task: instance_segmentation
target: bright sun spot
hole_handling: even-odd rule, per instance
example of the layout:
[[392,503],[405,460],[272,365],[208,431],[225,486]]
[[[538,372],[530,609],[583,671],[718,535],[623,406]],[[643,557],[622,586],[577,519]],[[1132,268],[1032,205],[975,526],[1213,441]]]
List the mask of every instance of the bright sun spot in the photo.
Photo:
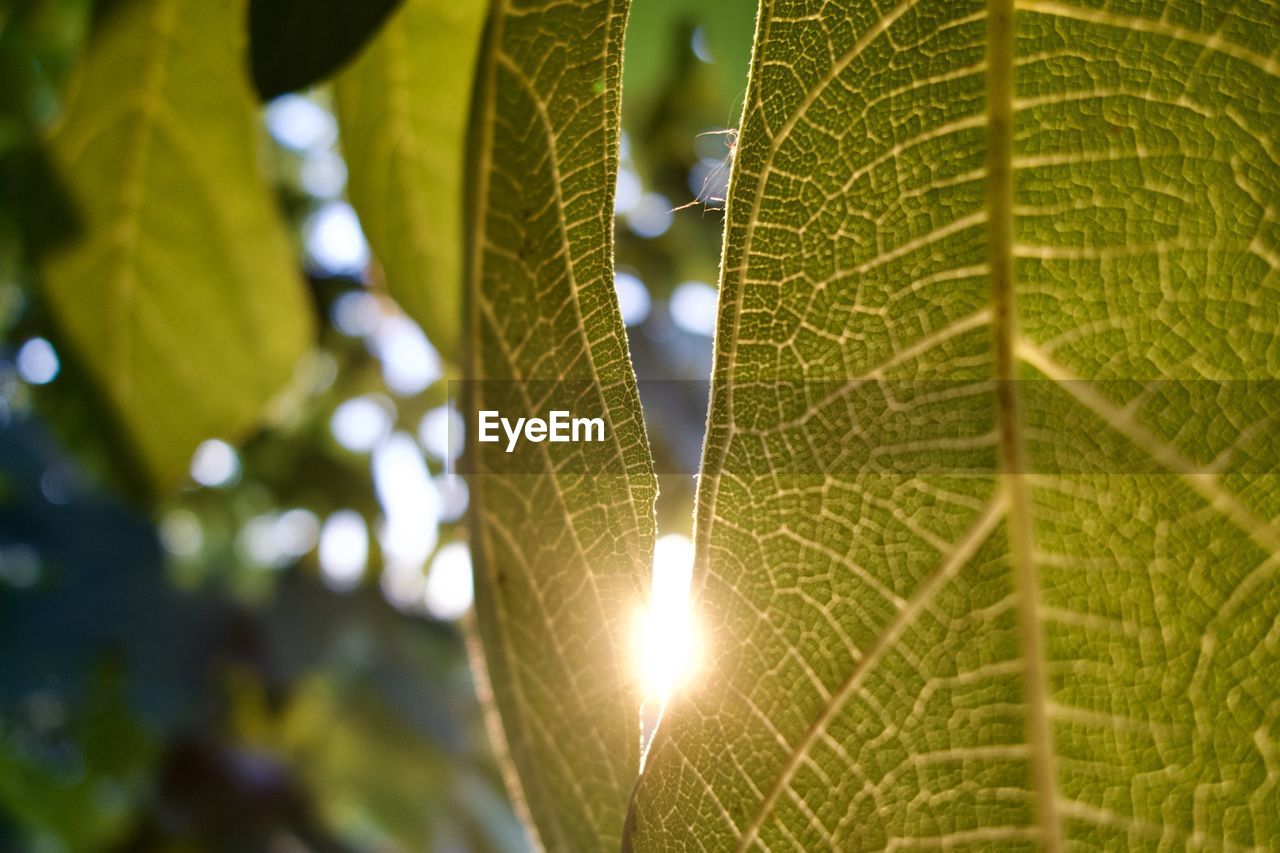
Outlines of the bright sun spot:
[[659,538],[655,546],[651,592],[648,607],[637,611],[634,634],[636,664],[642,681],[645,699],[663,706],[678,688],[687,683],[697,669],[699,640],[692,616],[690,592],[694,554],[694,546],[688,537],[678,534],[668,534]]

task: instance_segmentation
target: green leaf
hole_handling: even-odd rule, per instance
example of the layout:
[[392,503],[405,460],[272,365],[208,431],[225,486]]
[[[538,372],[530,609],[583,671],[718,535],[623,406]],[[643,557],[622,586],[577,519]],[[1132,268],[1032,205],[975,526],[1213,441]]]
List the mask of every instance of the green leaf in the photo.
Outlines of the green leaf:
[[404,0],[249,0],[250,59],[253,83],[264,102],[285,93],[312,86],[327,78],[355,56]]
[[617,166],[620,51],[626,0],[601,0],[516,9],[501,1],[494,6],[481,59],[470,148],[472,189],[469,205],[469,309],[468,412],[497,407],[511,416],[545,416],[545,396],[569,389],[577,393],[575,414],[607,419],[606,442],[538,445],[520,474],[501,451],[481,453],[469,418],[473,539],[478,619],[492,689],[525,801],[546,847],[559,850],[616,849],[639,757],[638,691],[631,682],[626,648],[633,608],[641,602],[652,555],[656,487],[623,327],[613,288],[613,189]]
[[[135,813],[160,752],[152,736],[131,713],[119,675],[106,666],[87,672],[86,694],[57,725],[40,726],[24,719],[38,716],[6,711],[6,736],[0,744],[0,796],[10,828],[21,829],[30,840],[57,834],[71,850],[103,849],[122,844],[135,820]],[[48,703],[55,712],[46,716],[58,719],[68,708],[53,693],[31,692],[31,701]]]
[[462,195],[466,132],[472,81],[486,7],[481,1],[409,0],[351,67],[338,76],[335,88],[343,147],[350,173],[349,193],[394,298],[423,328],[434,345],[447,357],[455,360],[461,317]]
[[71,84],[66,113],[48,141],[49,152],[79,215],[79,237],[50,249],[39,262],[45,296],[64,338],[102,391],[131,440],[146,479],[157,491],[174,487],[184,478],[194,448],[207,437],[239,438],[259,420],[265,403],[292,375],[294,364],[311,339],[313,319],[288,239],[257,167],[259,133],[254,100],[242,71],[243,41],[239,3],[205,3],[198,0],[142,0],[121,7],[96,35]]
[[1274,3],[1110,4],[1010,0],[835,4],[763,2],[729,202],[711,416],[698,502],[696,590],[706,647],[701,680],[667,709],[634,799],[627,842],[635,849],[682,847],[689,832],[703,849],[885,849],[897,847],[1273,849],[1280,838],[1280,500],[1275,383],[1280,361],[1280,156],[1272,139],[1280,120],[1280,23]]

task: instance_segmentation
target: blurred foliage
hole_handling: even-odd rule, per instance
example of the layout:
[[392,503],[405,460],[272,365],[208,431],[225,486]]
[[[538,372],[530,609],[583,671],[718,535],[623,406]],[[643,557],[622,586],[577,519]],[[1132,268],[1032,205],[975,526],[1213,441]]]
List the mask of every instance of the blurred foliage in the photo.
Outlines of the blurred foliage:
[[486,8],[484,0],[460,0],[446,5],[428,0],[408,0],[358,60],[336,78],[334,86],[343,146],[350,173],[349,194],[385,276],[387,288],[446,358],[455,359],[461,314],[462,243],[462,181],[471,97],[469,87]]
[[288,380],[312,336],[312,317],[285,232],[257,169],[254,102],[238,65],[243,48],[242,3],[205,3],[200,0],[145,0],[120,7],[96,31],[68,85],[65,110],[54,126],[45,147],[78,218],[73,233],[42,238],[38,260],[46,302],[61,333],[106,398],[128,444],[126,454],[155,492],[166,492],[182,479],[194,449],[209,436],[238,439],[258,420],[264,403]]
[[[683,94],[691,101],[681,117],[690,124],[702,121],[722,122],[724,127],[736,126],[743,105],[752,40],[758,5],[750,0],[633,0],[625,45],[624,80],[624,122],[629,114],[650,109],[653,102]],[[681,76],[692,86],[671,87],[672,78]]]
[[264,101],[286,93],[321,83],[359,52],[369,38],[378,31],[403,0],[249,0],[250,64],[254,86]]
[[[189,481],[161,499],[140,499],[139,470],[122,461],[122,437],[96,375],[63,336],[36,271],[37,235],[73,220],[74,196],[57,189],[84,179],[75,166],[48,157],[47,133],[60,116],[68,74],[101,30],[142,0],[12,0],[0,5],[0,607],[0,850],[64,851],[257,850],[519,850],[525,846],[484,735],[459,629],[390,594],[380,537],[370,536],[367,571],[353,591],[325,576],[314,540],[305,550],[264,555],[253,547],[253,530],[294,510],[317,522],[349,509],[376,533],[387,517],[369,454],[335,439],[335,412],[355,399],[384,414],[383,430],[412,435],[447,401],[443,380],[409,391],[396,373],[394,351],[407,344],[389,256],[381,259],[382,275],[326,266],[314,252],[328,214],[345,209],[343,164],[327,89],[312,90],[303,100],[318,111],[312,140],[257,141],[271,188],[289,226],[318,328],[310,349],[235,455],[236,471],[214,487]],[[700,206],[670,214],[697,194],[691,174],[702,159],[725,155],[721,140],[696,136],[736,122],[754,10],[741,1],[634,3],[625,68],[623,161],[668,227],[635,231],[638,213],[620,214],[618,265],[643,280],[652,305],[629,330],[636,369],[641,378],[705,378],[711,342],[674,322],[667,299],[682,281],[714,282],[720,247],[720,214]],[[692,387],[693,400],[644,400],[659,470],[692,470],[699,451],[705,408]],[[668,477],[660,484],[659,531],[689,531],[693,477]],[[35,382],[22,360],[34,341],[48,340],[58,356],[53,378]],[[455,509],[421,521],[445,544],[463,536]],[[162,191],[171,203],[201,203],[175,180]],[[40,186],[48,221],[37,223],[26,200]],[[174,418],[194,412],[182,387],[169,400]],[[444,460],[428,454],[430,473],[445,494]],[[710,45],[709,64],[692,50],[700,27]],[[225,367],[220,346],[203,354],[204,366]],[[172,283],[190,287],[217,259]],[[226,346],[256,343],[229,331]],[[344,136],[356,137],[349,112],[342,117]]]

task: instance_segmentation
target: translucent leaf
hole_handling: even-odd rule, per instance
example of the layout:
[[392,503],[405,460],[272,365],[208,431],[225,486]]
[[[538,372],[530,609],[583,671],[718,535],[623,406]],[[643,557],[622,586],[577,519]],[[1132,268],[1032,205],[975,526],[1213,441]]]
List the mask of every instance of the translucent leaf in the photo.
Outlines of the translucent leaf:
[[423,328],[435,346],[450,359],[456,359],[461,313],[462,269],[462,184],[471,86],[486,6],[483,1],[408,0],[361,56],[337,78],[335,88],[344,149],[350,174],[349,192],[393,296]]
[[292,376],[294,364],[311,339],[313,319],[290,244],[258,169],[256,105],[244,75],[242,4],[182,0],[143,0],[123,6],[106,19],[74,76],[65,115],[49,139],[49,151],[78,216],[76,238],[57,242],[40,261],[45,295],[57,323],[122,423],[150,484],[160,490],[183,480],[195,447],[211,436],[238,438],[257,421],[267,400]]
[[[541,839],[552,850],[616,849],[638,761],[638,693],[631,683],[626,644],[633,608],[641,602],[653,549],[655,480],[612,278],[613,187],[617,166],[620,48],[626,3],[621,0],[515,8],[496,3],[482,53],[470,150],[473,188],[470,210],[468,420],[477,611],[488,670],[514,767]],[[496,445],[477,445],[474,412],[495,407],[510,416],[547,416],[543,403],[567,389],[575,395],[576,414],[607,419],[607,440],[593,443],[537,444],[518,469]]]
[[696,590],[709,664],[663,720],[632,805],[628,845],[643,850],[681,846],[688,833],[705,849],[1084,848],[1272,848],[1280,834],[1276,786],[1280,736],[1280,500],[1275,379],[1280,360],[1280,229],[1277,225],[1280,22],[1273,3],[1094,4],[1033,0],[980,2],[824,3],[763,3],[729,201],[710,427],[698,501]]

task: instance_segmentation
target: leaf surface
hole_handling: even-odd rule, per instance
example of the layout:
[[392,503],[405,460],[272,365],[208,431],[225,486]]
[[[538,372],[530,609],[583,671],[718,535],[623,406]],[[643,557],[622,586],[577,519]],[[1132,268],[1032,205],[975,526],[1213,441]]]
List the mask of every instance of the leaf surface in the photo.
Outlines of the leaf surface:
[[313,319],[290,244],[257,165],[259,134],[255,103],[243,70],[242,4],[173,0],[146,0],[122,6],[96,35],[73,80],[64,117],[53,131],[47,147],[78,215],[78,238],[55,245],[39,261],[45,296],[61,330],[119,418],[152,487],[160,491],[175,486],[185,477],[194,447],[209,437],[239,438],[260,418],[265,402],[291,378],[294,365],[311,338]]
[[461,318],[463,178],[467,122],[476,57],[487,4],[481,1],[408,0],[355,62],[336,79],[335,87],[343,147],[350,173],[349,194],[395,299],[423,328],[434,345],[451,360],[456,359]]
[[1280,365],[1280,153],[1272,140],[1280,119],[1280,23],[1274,3],[1101,4],[1046,1],[835,3],[764,1],[729,201],[710,423],[698,501],[696,590],[707,650],[701,680],[668,708],[634,798],[627,840],[632,848],[767,849],[887,849],[907,847],[1273,849],[1280,838],[1277,786],[1280,750],[1280,506],[1274,378]]
[[655,480],[623,327],[613,288],[613,190],[617,166],[620,53],[626,0],[590,0],[533,7],[500,0],[493,7],[479,69],[470,151],[472,192],[468,225],[469,413],[494,408],[511,417],[545,416],[552,400],[571,393],[574,414],[606,419],[606,441],[592,443],[534,444],[518,470],[498,445],[478,445],[473,414],[468,417],[477,614],[490,681],[524,797],[544,845],[555,850],[616,849],[639,758],[638,693],[630,682],[626,639],[648,575],[653,548]]
[[250,0],[248,22],[250,37],[250,60],[253,83],[263,100],[320,83],[353,58],[404,0]]

